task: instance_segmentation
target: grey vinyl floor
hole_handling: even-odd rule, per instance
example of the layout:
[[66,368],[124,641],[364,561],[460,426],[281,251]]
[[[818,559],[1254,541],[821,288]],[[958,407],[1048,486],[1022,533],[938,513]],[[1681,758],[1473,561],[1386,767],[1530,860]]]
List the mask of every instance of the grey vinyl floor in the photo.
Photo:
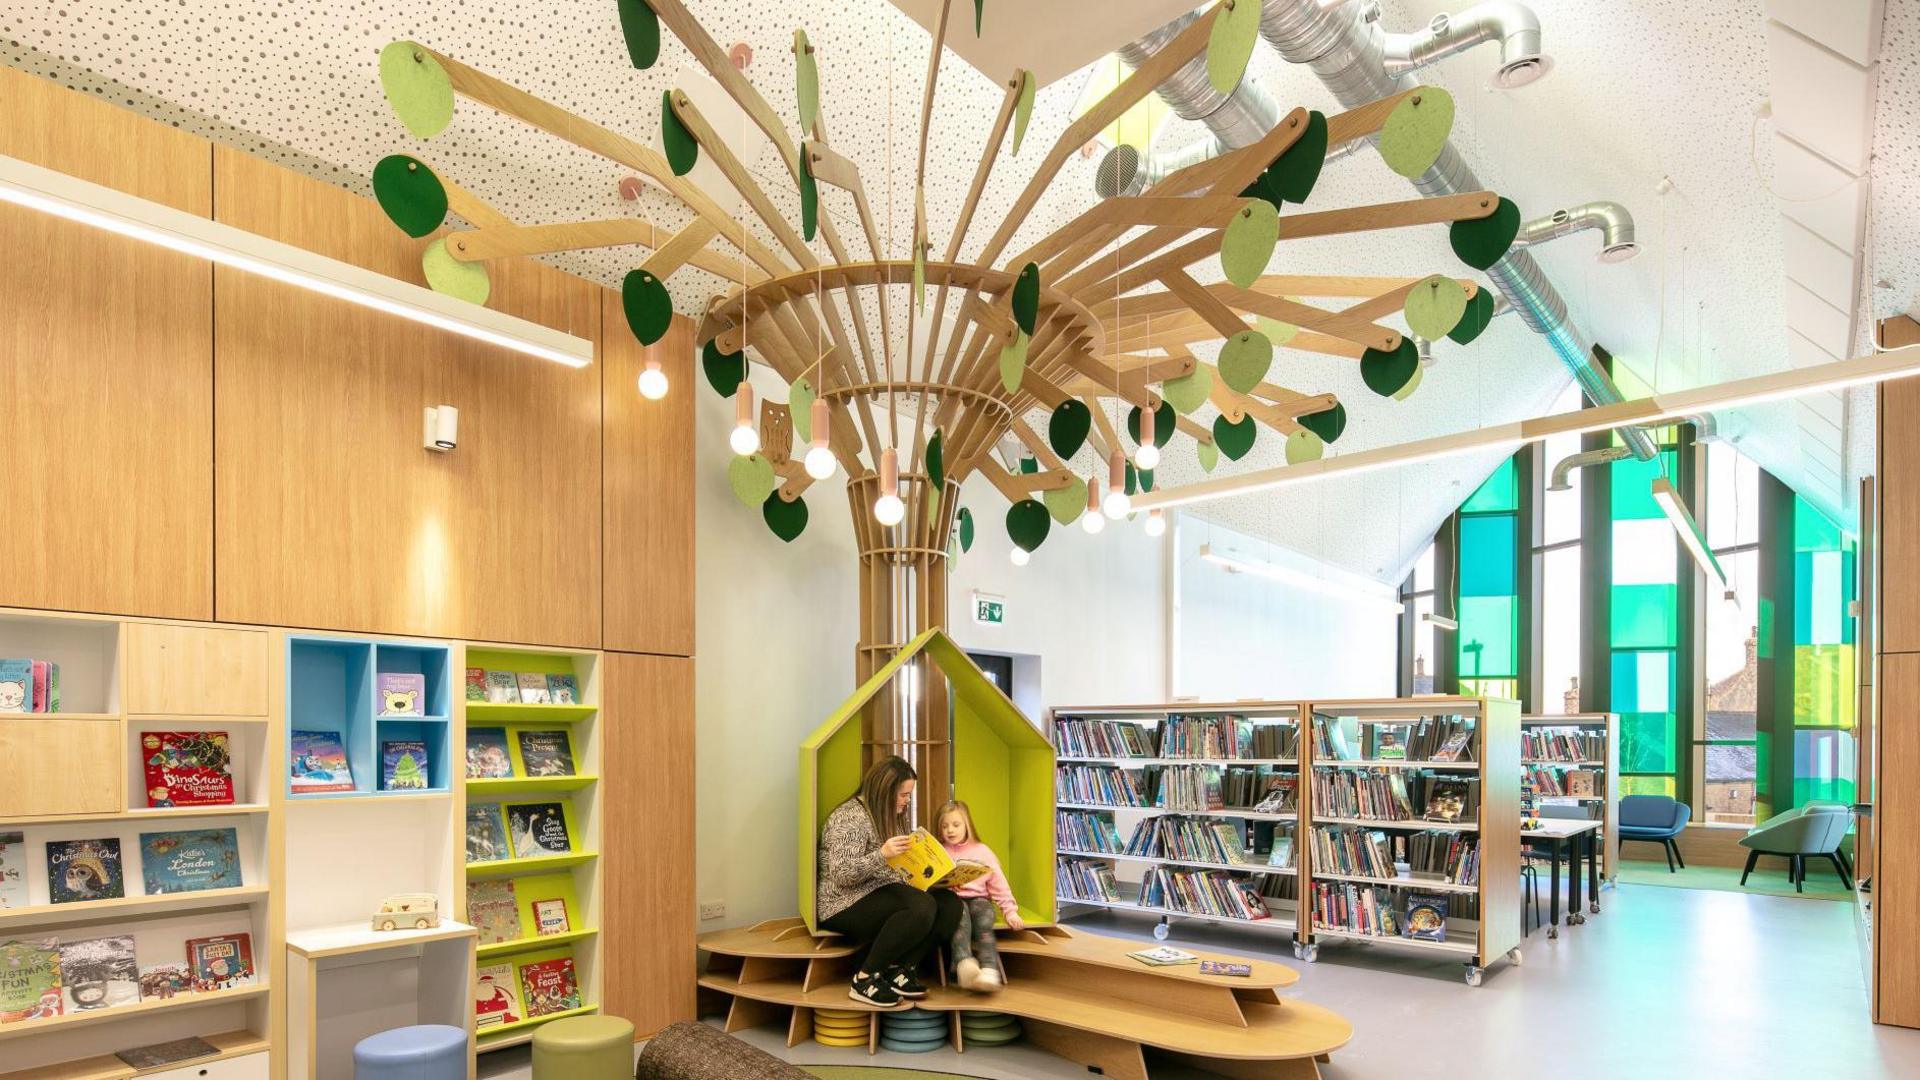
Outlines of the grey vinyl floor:
[[[1525,940],[1521,966],[1496,965],[1477,989],[1464,984],[1459,963],[1379,946],[1325,944],[1289,994],[1335,1009],[1353,1020],[1355,1037],[1323,1070],[1329,1080],[1522,1077],[1580,1080],[1591,1077],[1694,1078],[1798,1077],[1843,1080],[1920,1077],[1920,1031],[1876,1027],[1868,1022],[1854,908],[1851,904],[1734,893],[1624,885],[1602,894],[1603,911],[1551,941],[1539,930]],[[745,1032],[754,1045],[799,1064],[862,1064],[945,1071],[999,1080],[1081,1080],[1091,1074],[1045,1053],[1021,1046],[909,1055],[842,1050],[809,1043],[787,1050],[779,1032]],[[1272,956],[1273,936],[1239,928],[1177,922],[1168,943]],[[1104,912],[1069,922],[1080,931],[1150,940],[1151,920]],[[526,1076],[524,1063],[483,1060],[482,1076]],[[1153,1070],[1157,1080],[1198,1080],[1203,1075],[1167,1066]],[[1280,959],[1295,963],[1283,945]]]

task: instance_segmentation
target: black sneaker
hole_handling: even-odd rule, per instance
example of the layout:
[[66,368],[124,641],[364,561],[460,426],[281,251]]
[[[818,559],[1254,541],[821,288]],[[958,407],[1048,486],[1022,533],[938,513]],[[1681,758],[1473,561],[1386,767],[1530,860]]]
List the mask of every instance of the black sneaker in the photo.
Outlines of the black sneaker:
[[928,994],[928,988],[908,969],[902,967],[889,970],[885,982],[899,997],[909,999],[924,999]]
[[898,1008],[903,1003],[901,997],[890,985],[879,976],[871,973],[862,972],[856,974],[852,979],[848,994],[853,1000],[884,1009]]

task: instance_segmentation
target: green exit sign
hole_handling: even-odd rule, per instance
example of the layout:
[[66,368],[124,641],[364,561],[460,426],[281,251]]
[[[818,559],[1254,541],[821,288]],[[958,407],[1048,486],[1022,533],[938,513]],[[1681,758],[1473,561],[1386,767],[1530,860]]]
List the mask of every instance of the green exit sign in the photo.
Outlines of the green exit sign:
[[974,620],[977,624],[990,625],[999,625],[1005,622],[1005,598],[997,595],[976,592],[972,594],[974,613]]

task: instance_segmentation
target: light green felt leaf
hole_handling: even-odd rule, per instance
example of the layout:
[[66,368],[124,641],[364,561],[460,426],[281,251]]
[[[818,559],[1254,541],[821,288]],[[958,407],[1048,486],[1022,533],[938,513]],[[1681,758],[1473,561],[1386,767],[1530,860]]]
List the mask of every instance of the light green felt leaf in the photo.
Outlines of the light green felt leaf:
[[925,307],[926,253],[927,249],[925,244],[916,244],[915,249],[912,276],[912,283],[914,291],[916,311],[923,312]]
[[1217,465],[1220,456],[1219,449],[1216,444],[1210,441],[1196,441],[1196,455],[1198,463],[1204,472],[1211,473]]
[[1225,226],[1220,255],[1221,266],[1228,280],[1242,288],[1251,288],[1265,271],[1276,245],[1279,227],[1278,209],[1265,199],[1253,198]]
[[1017,99],[1013,124],[1012,146],[1011,153],[1017,155],[1021,147],[1034,105],[1036,90],[1036,81],[1031,71],[1023,70],[1020,74],[1022,85]]
[[379,66],[383,94],[396,115],[415,137],[430,138],[446,128],[452,116],[454,97],[450,80],[445,71],[424,47],[409,41],[395,41],[381,51]]
[[813,438],[811,426],[812,419],[811,406],[817,395],[809,380],[803,376],[791,382],[789,389],[789,408],[795,433],[801,444],[810,443]]
[[999,369],[1003,386],[1009,394],[1017,391],[1023,378],[1026,365],[1028,344],[1030,340],[1026,332],[1020,331],[1013,342],[1001,350],[999,361]]
[[[1294,324],[1262,315],[1256,317],[1256,328],[1269,339],[1270,344],[1276,347],[1286,346],[1297,334],[1300,328]],[[1298,298],[1284,297],[1291,300]]]
[[1418,282],[1408,294],[1403,307],[1408,328],[1418,337],[1433,341],[1449,333],[1457,326],[1467,309],[1468,299],[1465,289],[1454,279],[1436,273]]
[[1220,352],[1217,363],[1221,379],[1227,387],[1241,394],[1250,393],[1264,378],[1272,363],[1272,345],[1264,335],[1255,330],[1247,330],[1227,339]]
[[454,259],[445,247],[445,238],[434,240],[423,252],[422,267],[429,286],[437,292],[476,304],[485,304],[490,291],[490,277],[484,262],[465,263]]
[[1161,386],[1163,399],[1181,414],[1190,414],[1209,399],[1213,381],[1212,370],[1206,366],[1196,364],[1194,371],[1188,374],[1164,381]]
[[405,155],[390,155],[379,162],[373,170],[372,181],[377,201],[393,223],[411,236],[423,239],[440,227],[447,213],[448,201],[445,189],[430,168],[416,159]]
[[1288,435],[1285,444],[1285,457],[1288,464],[1296,464],[1321,459],[1325,450],[1325,443],[1314,431],[1300,430]]
[[1061,525],[1071,525],[1086,510],[1087,488],[1086,481],[1074,475],[1065,487],[1042,492],[1042,498],[1052,518]]
[[809,519],[809,512],[804,499],[797,497],[790,502],[783,500],[777,491],[768,496],[762,505],[763,519],[771,531],[785,542],[790,543],[804,531]]
[[1206,58],[1206,66],[1210,85],[1218,94],[1227,95],[1234,91],[1244,74],[1253,51],[1260,25],[1261,4],[1256,0],[1224,0],[1211,29]]
[[631,62],[636,69],[647,70],[657,61],[660,44],[659,19],[647,0],[619,0],[618,9],[623,33]]
[[1391,112],[1382,127],[1377,147],[1384,162],[1398,174],[1416,179],[1430,169],[1446,144],[1454,120],[1455,104],[1451,94],[1438,86],[1428,85],[1419,88],[1418,92],[1402,100]]
[[819,79],[817,62],[804,30],[796,29],[793,34],[796,77],[796,95],[799,111],[800,127],[803,134],[812,133],[819,106]]
[[1391,396],[1396,400],[1403,402],[1410,398],[1423,380],[1425,367],[1416,366],[1413,374],[1406,383]]
[[777,483],[777,475],[771,462],[764,454],[756,453],[745,457],[735,456],[729,464],[729,482],[734,495],[747,507],[761,506],[773,492]]

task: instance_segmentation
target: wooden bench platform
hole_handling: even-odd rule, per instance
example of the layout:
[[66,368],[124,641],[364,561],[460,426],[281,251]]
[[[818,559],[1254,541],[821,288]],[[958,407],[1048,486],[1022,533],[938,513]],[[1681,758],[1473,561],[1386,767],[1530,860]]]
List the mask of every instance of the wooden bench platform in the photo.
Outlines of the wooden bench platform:
[[[959,1015],[968,1011],[1003,1012],[1021,1017],[1030,1040],[1044,1049],[1120,1080],[1150,1080],[1142,1048],[1147,1045],[1202,1069],[1244,1080],[1305,1080],[1321,1076],[1317,1064],[1351,1039],[1351,1023],[1328,1009],[1280,996],[1279,990],[1299,980],[1293,969],[1267,961],[1199,954],[1203,958],[1249,964],[1249,978],[1201,975],[1196,965],[1150,968],[1126,956],[1141,945],[1048,927],[1001,932],[999,945],[1009,982],[1001,992],[985,996],[945,985],[934,986],[918,1008],[952,1013],[951,1036],[957,1050],[965,1050]],[[728,1032],[786,1021],[789,1047],[811,1037],[813,1009],[883,1012],[849,998],[846,991],[857,949],[838,938],[809,936],[801,920],[791,919],[701,935],[698,945],[711,956],[699,986],[726,1001]],[[877,1049],[881,1025],[869,1023],[869,1051]]]

